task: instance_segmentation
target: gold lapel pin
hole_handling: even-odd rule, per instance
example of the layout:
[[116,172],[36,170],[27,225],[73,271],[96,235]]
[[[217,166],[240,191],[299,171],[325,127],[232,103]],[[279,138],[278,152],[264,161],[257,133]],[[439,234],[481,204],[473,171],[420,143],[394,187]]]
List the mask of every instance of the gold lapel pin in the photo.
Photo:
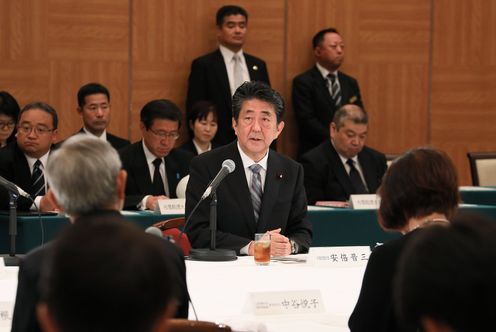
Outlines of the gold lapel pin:
[[255,65],[251,68],[256,71],[258,70],[258,66]]

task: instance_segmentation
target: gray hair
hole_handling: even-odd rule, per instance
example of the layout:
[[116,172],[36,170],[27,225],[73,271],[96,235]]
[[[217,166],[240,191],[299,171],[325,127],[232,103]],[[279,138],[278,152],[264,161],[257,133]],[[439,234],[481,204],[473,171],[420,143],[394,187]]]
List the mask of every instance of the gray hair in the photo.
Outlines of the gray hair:
[[347,104],[339,108],[335,113],[332,122],[334,122],[338,130],[343,126],[345,121],[349,120],[356,124],[363,124],[368,125],[368,116],[366,112],[359,106],[352,104]]
[[56,150],[50,155],[45,174],[57,201],[67,214],[74,216],[85,214],[95,210],[106,208],[117,202],[117,178],[122,165],[118,154],[114,148],[107,142],[86,134],[80,134],[71,137],[64,142],[60,148]]

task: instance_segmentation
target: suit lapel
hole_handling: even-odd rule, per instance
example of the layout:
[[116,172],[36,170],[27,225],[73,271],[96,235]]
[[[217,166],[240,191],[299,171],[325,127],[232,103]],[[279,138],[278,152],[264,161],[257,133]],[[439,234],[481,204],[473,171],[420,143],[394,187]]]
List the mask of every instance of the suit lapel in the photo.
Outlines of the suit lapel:
[[152,183],[150,176],[149,169],[146,159],[142,144],[143,144],[141,140],[136,146],[136,152],[134,161],[132,169],[136,180],[136,184],[138,187],[140,192],[145,193],[151,192],[153,188]]
[[231,110],[231,91],[227,72],[225,63],[222,54],[218,48],[215,55],[215,60],[214,64],[215,68],[214,72],[216,73],[218,80],[221,85],[219,88],[220,91],[224,91],[224,96],[223,96],[226,108],[226,109]]
[[330,164],[338,181],[344,189],[347,196],[349,196],[354,190],[352,185],[348,174],[337,152],[329,140],[329,144],[331,149],[331,153],[329,154],[330,160]]
[[15,162],[14,164],[16,169],[14,170],[17,174],[15,183],[22,189],[30,194],[32,189],[31,175],[31,171],[27,160],[24,154],[17,145],[15,142],[14,152],[15,150]]
[[271,230],[275,227],[271,227],[271,213],[278,196],[281,183],[281,179],[280,176],[284,176],[284,169],[283,169],[278,156],[269,150],[269,154],[263,195],[262,200],[261,211],[257,227],[257,232],[263,232],[267,230]]
[[180,174],[175,171],[179,168],[175,159],[171,154],[172,152],[169,155],[164,158],[165,163],[165,167],[168,184],[169,190],[169,197],[172,198],[176,197],[175,190],[176,187],[179,180]]
[[365,154],[362,149],[362,151],[358,154],[358,158],[367,186],[369,192],[371,188],[377,188],[376,177],[373,175],[376,174],[375,170],[375,166],[374,164],[370,159],[367,154]]
[[326,103],[329,111],[328,114],[331,114],[331,110],[335,109],[334,108],[334,101],[332,97],[326,84],[326,81],[322,76],[320,72],[317,68],[318,67],[314,67],[312,72],[312,76],[314,81],[314,88],[315,86],[317,93],[321,94],[321,100],[325,100]]

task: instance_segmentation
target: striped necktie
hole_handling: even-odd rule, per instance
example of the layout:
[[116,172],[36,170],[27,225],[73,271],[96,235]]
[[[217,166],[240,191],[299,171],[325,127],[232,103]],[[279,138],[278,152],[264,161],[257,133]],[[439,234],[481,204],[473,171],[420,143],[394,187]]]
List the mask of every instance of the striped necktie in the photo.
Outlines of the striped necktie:
[[331,95],[334,101],[336,108],[339,108],[341,104],[341,95],[340,86],[337,78],[337,74],[328,74],[328,79],[330,80],[331,84]]
[[350,170],[349,174],[350,180],[355,190],[354,194],[367,194],[368,192],[365,186],[359,173],[354,164],[354,160],[350,159],[349,159],[345,162],[350,166]]
[[262,196],[263,195],[261,182],[261,178],[260,171],[263,167],[258,164],[254,164],[248,167],[252,171],[252,175],[250,189],[251,197],[254,211],[255,221],[258,222],[260,213]]
[[32,180],[32,186],[31,191],[30,193],[33,200],[38,196],[42,196],[45,195],[45,181],[42,168],[41,169],[42,164],[40,160],[36,160],[33,167]]

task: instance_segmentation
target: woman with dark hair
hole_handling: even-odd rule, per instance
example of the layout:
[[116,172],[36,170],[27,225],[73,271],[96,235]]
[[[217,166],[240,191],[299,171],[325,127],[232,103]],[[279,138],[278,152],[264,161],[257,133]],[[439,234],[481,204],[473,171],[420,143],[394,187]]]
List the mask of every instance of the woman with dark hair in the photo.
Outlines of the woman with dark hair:
[[418,148],[409,151],[394,161],[387,171],[378,192],[381,197],[381,202],[378,214],[379,223],[384,230],[401,232],[404,236],[375,248],[371,254],[366,268],[358,301],[349,320],[349,326],[352,332],[359,331],[416,331],[399,325],[393,306],[392,289],[400,255],[409,241],[420,233],[422,229],[432,225],[447,224],[454,214],[459,202],[458,182],[455,168],[452,162],[444,152],[429,148]]
[[188,119],[189,131],[191,139],[182,145],[180,148],[191,152],[197,155],[210,150],[216,147],[212,142],[213,139],[217,131],[218,126],[217,121],[217,112],[214,104],[207,101],[200,101],[195,103],[188,114]]
[[20,110],[20,108],[17,102],[12,95],[5,91],[0,91],[0,147],[4,147],[10,142],[15,139],[15,126],[16,126]]

